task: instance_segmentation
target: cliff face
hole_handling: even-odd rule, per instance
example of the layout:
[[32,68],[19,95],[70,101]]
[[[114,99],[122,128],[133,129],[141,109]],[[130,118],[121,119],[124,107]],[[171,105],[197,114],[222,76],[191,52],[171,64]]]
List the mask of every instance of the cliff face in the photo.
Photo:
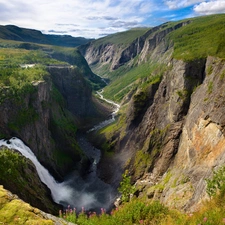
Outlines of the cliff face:
[[[213,169],[223,165],[225,160],[224,155],[225,150],[224,145],[225,140],[224,135],[224,125],[225,121],[224,112],[224,79],[225,65],[223,60],[216,58],[208,57],[206,63],[206,67],[205,71],[206,77],[202,85],[199,86],[192,95],[191,102],[186,119],[182,128],[182,134],[179,143],[178,151],[171,166],[171,172],[177,175],[180,174],[184,177],[188,178],[186,184],[178,184],[179,194],[177,201],[180,204],[185,208],[195,209],[200,201],[206,197],[204,190],[205,186],[205,178],[208,178],[211,174]],[[176,190],[172,191],[167,190],[163,201],[171,200],[175,198],[175,194]],[[188,200],[183,202],[181,198],[186,192],[190,192],[190,187],[193,191]]]
[[[120,46],[103,45],[98,49],[92,48],[91,43],[83,53],[87,60],[94,68],[98,68],[102,65],[106,64],[110,65],[111,70],[115,70],[123,65],[132,66],[138,65],[144,62],[157,62],[165,67],[161,79],[154,83],[150,83],[131,91],[122,102],[127,109],[126,114],[118,122],[118,127],[120,122],[126,120],[125,127],[115,130],[108,141],[114,145],[116,154],[111,162],[105,159],[109,169],[105,175],[104,170],[101,175],[110,177],[109,182],[118,178],[118,173],[115,177],[115,165],[121,169],[128,168],[138,190],[136,194],[142,196],[157,199],[170,206],[185,210],[196,210],[204,198],[208,198],[205,191],[206,185],[205,178],[209,178],[212,174],[213,169],[223,165],[225,160],[224,137],[224,90],[225,64],[223,59],[209,56],[201,57],[187,61],[173,58],[174,44],[168,36],[171,32],[189,25],[193,21],[186,21],[164,29],[164,25],[150,30],[122,50]],[[104,159],[101,166],[105,168]],[[180,37],[184,35],[180,31]]]
[[[160,199],[163,203],[176,208],[187,210],[196,210],[202,200],[207,197],[205,190],[206,184],[205,179],[212,175],[212,170],[224,164],[224,114],[224,89],[223,85],[224,69],[225,65],[223,60],[210,57],[205,60],[199,60],[186,63],[181,61],[173,61],[169,64],[173,68],[165,74],[154,97],[154,101],[143,116],[142,121],[136,128],[127,130],[127,140],[125,145],[120,151],[130,151],[134,153],[129,167],[138,186],[141,180],[140,190],[145,186],[143,193],[147,194],[151,198]],[[156,184],[161,183],[160,189]]]
[[80,46],[79,49],[87,61],[90,66],[95,71],[101,73],[101,68],[107,66],[112,71],[117,69],[127,63],[131,63],[132,60],[137,56],[139,56],[139,62],[146,61],[149,57],[149,52],[152,58],[154,58],[158,60],[162,54],[166,52],[169,48],[168,44],[165,40],[166,35],[175,30],[191,22],[187,21],[185,22],[181,22],[176,25],[169,28],[163,29],[166,27],[162,25],[151,29],[143,35],[137,38],[130,43],[125,45],[123,44],[118,44],[110,42],[104,41],[106,43],[95,46],[95,42],[91,42],[86,45]]
[[43,81],[41,82],[33,83],[33,89],[30,93],[20,96],[18,96],[19,100],[13,98],[5,101],[0,105],[1,111],[0,115],[1,121],[0,127],[1,127],[2,136],[5,137],[17,136],[26,143],[27,143],[43,164],[53,168],[53,170],[57,171],[55,164],[53,162],[53,152],[50,150],[55,148],[54,144],[51,141],[51,134],[49,129],[50,115],[50,108],[45,106],[50,103],[50,97],[51,83]]
[[92,95],[92,89],[91,87],[84,78],[82,74],[74,68],[70,67],[51,67],[48,69],[51,75],[51,79],[56,87],[65,99],[65,106],[69,112],[71,112],[76,118],[77,123],[80,127],[84,126],[90,128],[92,125],[97,123],[107,117],[110,112],[96,100]]
[[42,183],[36,171],[36,169],[33,163],[19,153],[8,149],[5,147],[1,147],[0,152],[0,160],[1,164],[0,169],[1,173],[0,182],[3,186],[17,195],[22,199],[32,205],[48,213],[51,213],[58,216],[58,212],[61,207],[55,203],[53,201],[51,197],[51,193],[49,189]]

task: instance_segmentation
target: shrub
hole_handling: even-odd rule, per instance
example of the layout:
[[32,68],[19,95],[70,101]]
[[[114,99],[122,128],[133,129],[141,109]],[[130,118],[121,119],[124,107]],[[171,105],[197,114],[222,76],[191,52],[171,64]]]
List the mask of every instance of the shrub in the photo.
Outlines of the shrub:
[[225,166],[221,166],[217,171],[213,171],[213,175],[212,179],[206,179],[207,186],[206,190],[207,194],[211,197],[211,196],[215,196],[217,193],[225,190]]
[[122,176],[122,181],[120,183],[120,188],[119,186],[118,191],[122,194],[121,198],[122,202],[128,202],[130,200],[130,196],[135,193],[135,187],[131,185],[131,178],[128,174],[128,170],[126,170],[124,174]]

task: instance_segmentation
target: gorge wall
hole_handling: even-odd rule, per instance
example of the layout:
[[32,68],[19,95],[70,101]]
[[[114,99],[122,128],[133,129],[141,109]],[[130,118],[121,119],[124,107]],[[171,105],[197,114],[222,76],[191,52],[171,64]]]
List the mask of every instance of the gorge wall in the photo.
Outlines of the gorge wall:
[[[109,164],[113,168],[119,165],[124,169],[128,169],[137,188],[137,195],[156,199],[172,207],[191,211],[196,210],[207,196],[205,191],[206,185],[205,179],[211,176],[213,170],[224,164],[225,159],[224,134],[224,92],[225,62],[221,58],[209,56],[188,60],[177,59],[173,58],[174,48],[174,42],[167,35],[193,22],[191,21],[184,21],[164,30],[164,25],[151,29],[142,36],[133,41],[130,45],[123,48],[110,43],[102,45],[97,49],[92,42],[81,49],[89,64],[97,71],[103,65],[108,65],[112,71],[118,69],[121,65],[134,66],[146,62],[156,62],[166,67],[161,78],[156,84],[149,84],[147,89],[138,89],[129,93],[122,102],[126,108],[126,125],[119,131],[114,131],[109,142],[114,144],[116,154]],[[115,176],[112,168],[111,176]],[[124,160],[119,160],[123,154]],[[102,176],[106,176],[103,171]],[[108,171],[106,175],[110,176]]]

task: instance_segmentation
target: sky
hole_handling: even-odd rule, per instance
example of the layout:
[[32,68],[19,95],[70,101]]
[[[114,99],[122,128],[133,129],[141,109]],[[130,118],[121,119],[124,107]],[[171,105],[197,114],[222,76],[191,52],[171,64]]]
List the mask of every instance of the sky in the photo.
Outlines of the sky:
[[75,37],[98,38],[114,33],[123,31],[137,27],[151,27],[156,26],[168,21],[175,21],[187,18],[218,13],[225,13],[225,0],[0,0],[0,25],[7,25],[12,24],[20,27],[36,29],[48,34],[52,34],[71,35]]

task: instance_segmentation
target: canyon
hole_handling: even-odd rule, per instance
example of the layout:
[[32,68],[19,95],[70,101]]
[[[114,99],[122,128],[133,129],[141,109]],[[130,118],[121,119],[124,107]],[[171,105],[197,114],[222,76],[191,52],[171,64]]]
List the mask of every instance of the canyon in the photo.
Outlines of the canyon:
[[[48,56],[70,64],[45,66],[49,74],[41,80],[35,80],[32,84],[32,91],[25,93],[18,99],[10,96],[2,100],[0,106],[0,137],[7,139],[18,136],[33,152],[42,165],[61,183],[72,170],[81,177],[87,177],[93,165],[93,152],[89,153],[83,151],[87,145],[97,151],[101,149],[101,157],[97,165],[95,176],[114,190],[118,188],[123,172],[128,171],[136,191],[134,195],[138,198],[145,198],[158,200],[166,206],[186,212],[193,212],[200,209],[204,200],[209,198],[206,192],[206,179],[212,176],[214,170],[225,164],[225,139],[224,135],[225,117],[224,112],[225,108],[225,68],[223,39],[218,38],[218,42],[210,39],[214,32],[207,32],[208,22],[212,23],[215,28],[219,38],[224,27],[224,15],[214,15],[210,17],[189,19],[182,21],[163,24],[157,27],[146,29],[141,29],[136,33],[132,30],[93,41],[78,47],[79,58],[75,58],[75,53],[69,55],[44,49]],[[48,208],[42,208],[43,202],[34,203],[38,197],[38,193],[32,193],[33,197],[27,198],[21,187],[13,189],[7,179],[0,178],[1,184],[24,200],[45,211],[55,214],[60,207],[52,202],[47,202]],[[104,91],[99,93],[111,100],[121,109],[111,118],[113,107],[94,94],[94,90],[100,91],[104,87]],[[44,189],[42,197],[52,200],[48,190],[36,177],[31,179]],[[92,128],[102,122],[109,120],[113,122],[104,127]],[[209,38],[210,48],[206,47],[202,38]],[[7,87],[2,87],[1,94],[7,95]],[[29,161],[29,169],[35,174],[35,169]],[[125,35],[130,37],[129,41],[123,40]],[[181,42],[187,38],[192,42]],[[89,143],[82,143],[83,138]]]

